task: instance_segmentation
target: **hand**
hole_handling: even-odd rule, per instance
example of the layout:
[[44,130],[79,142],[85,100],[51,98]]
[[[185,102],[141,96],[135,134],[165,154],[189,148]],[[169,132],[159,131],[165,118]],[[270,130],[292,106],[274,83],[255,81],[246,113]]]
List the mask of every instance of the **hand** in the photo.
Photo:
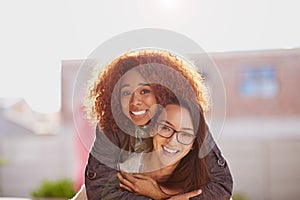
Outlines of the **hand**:
[[159,186],[155,180],[150,177],[140,174],[130,174],[123,172],[122,171],[122,175],[118,172],[117,176],[120,181],[120,186],[121,188],[134,193],[141,195],[146,196],[153,199],[160,199],[166,198],[170,197],[168,196],[162,192]]
[[202,190],[196,190],[183,194],[173,196],[170,198],[168,199],[171,200],[189,200],[189,198],[191,198],[201,194],[202,192]]

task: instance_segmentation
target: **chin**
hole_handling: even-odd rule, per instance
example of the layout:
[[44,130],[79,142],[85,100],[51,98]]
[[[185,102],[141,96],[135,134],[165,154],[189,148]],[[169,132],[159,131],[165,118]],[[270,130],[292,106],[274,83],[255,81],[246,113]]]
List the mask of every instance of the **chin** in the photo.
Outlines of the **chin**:
[[178,158],[177,157],[171,158],[165,157],[163,157],[159,160],[161,160],[161,162],[164,166],[162,167],[172,165],[178,162]]
[[147,124],[150,120],[151,119],[142,119],[140,120],[132,120],[134,124],[139,125],[137,126],[142,126]]

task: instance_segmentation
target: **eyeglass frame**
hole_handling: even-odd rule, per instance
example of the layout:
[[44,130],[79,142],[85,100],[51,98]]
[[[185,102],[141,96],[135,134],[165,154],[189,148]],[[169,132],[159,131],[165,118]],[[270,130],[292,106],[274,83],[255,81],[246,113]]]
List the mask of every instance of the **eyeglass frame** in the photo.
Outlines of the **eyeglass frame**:
[[[189,145],[193,143],[197,136],[193,134],[182,131],[178,131],[169,126],[156,121],[157,134],[162,137],[165,138],[171,138],[176,132],[176,139],[178,143],[185,145]],[[188,134],[193,136],[193,138],[190,143],[186,144],[181,142],[180,140],[179,142],[178,136],[181,132],[182,133]],[[172,130],[173,130],[173,132],[169,137],[162,135],[159,133],[161,129],[157,129],[160,127],[158,126],[165,126]]]

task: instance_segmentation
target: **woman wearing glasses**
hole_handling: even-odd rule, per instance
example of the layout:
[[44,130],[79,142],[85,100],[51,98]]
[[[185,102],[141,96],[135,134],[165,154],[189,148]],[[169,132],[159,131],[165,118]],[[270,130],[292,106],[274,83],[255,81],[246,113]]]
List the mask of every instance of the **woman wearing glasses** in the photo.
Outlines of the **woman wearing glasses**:
[[193,118],[194,112],[198,112],[195,110],[191,111],[190,107],[183,104],[179,105],[176,101],[171,104],[168,104],[158,117],[152,131],[153,139],[153,148],[151,153],[147,154],[143,157],[143,168],[141,170],[142,174],[130,174],[126,173],[118,174],[121,188],[125,189],[129,191],[155,199],[162,199],[169,198],[176,195],[176,198],[183,199],[194,196],[179,195],[181,194],[193,191],[193,194],[200,193],[199,189],[203,187],[209,180],[206,167],[205,160],[198,157],[198,153],[205,135],[205,124],[202,115],[198,124]]

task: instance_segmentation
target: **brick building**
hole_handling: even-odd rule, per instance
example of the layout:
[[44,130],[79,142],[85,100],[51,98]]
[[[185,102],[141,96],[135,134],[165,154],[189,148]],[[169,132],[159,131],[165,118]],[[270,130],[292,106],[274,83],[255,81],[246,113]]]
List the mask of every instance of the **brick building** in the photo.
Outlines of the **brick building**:
[[[218,53],[211,53],[210,55],[217,67],[223,80],[226,93],[226,118],[222,133],[218,140],[223,152],[229,163],[234,179],[234,191],[243,193],[251,199],[298,199],[300,195],[299,187],[300,169],[300,159],[297,155],[300,150],[300,95],[297,88],[300,83],[300,49],[290,49],[288,50],[272,50]],[[222,98],[221,86],[214,82],[214,74],[206,73],[204,69],[205,76],[213,89],[221,94],[220,98]],[[196,55],[191,56],[197,65],[201,65],[201,59]],[[216,94],[214,98],[219,98]],[[215,107],[217,110],[222,108]]]

